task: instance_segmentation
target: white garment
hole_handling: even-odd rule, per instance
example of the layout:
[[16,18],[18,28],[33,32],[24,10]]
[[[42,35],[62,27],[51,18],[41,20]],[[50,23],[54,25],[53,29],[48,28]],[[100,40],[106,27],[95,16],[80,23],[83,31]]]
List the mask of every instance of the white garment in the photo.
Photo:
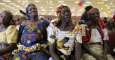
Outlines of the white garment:
[[[101,42],[102,44],[102,37],[97,29],[92,29],[90,41],[90,43],[94,42],[92,43],[97,42]],[[108,40],[109,39],[108,34],[108,33],[107,29],[103,29],[102,31],[103,31],[104,36],[103,40]]]
[[[51,43],[60,42],[58,41],[63,41],[64,38],[67,37],[70,39],[65,43],[64,42],[64,47],[69,47],[69,49],[67,50],[63,49],[65,48],[57,49],[65,55],[70,55],[71,53],[71,51],[73,51],[74,42],[76,41],[80,43],[82,43],[82,39],[80,38],[83,37],[79,34],[76,33],[78,32],[72,33],[68,33],[71,31],[62,31],[56,27],[51,24],[50,24],[47,29],[48,37],[48,41]],[[56,40],[51,38],[51,37],[53,34],[56,38]]]

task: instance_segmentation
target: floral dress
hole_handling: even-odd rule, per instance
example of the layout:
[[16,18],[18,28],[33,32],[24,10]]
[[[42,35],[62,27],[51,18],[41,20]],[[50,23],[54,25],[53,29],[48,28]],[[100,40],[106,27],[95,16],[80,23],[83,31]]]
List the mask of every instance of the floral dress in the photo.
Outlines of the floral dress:
[[[23,31],[22,30],[21,40],[18,45],[18,50],[19,50],[15,57],[14,56],[14,60],[30,60],[28,59],[33,60],[47,60],[48,55],[45,51],[47,46],[46,42],[47,44],[47,39],[46,41],[47,37],[47,33],[45,29],[48,25],[49,23],[46,21],[33,22],[27,21],[27,24],[21,26],[21,28]],[[29,54],[28,51],[31,51]]]
[[[74,50],[74,44],[75,42],[82,43],[82,39],[79,38],[82,36],[78,36],[80,35],[76,32],[67,31],[63,31],[51,24],[50,23],[50,27],[49,25],[47,29],[48,36],[48,40],[49,44],[55,44],[56,46],[56,51],[57,49],[56,53],[63,59],[67,59],[68,60],[68,57],[71,56],[73,57],[72,51]],[[76,59],[74,58],[72,58],[72,60]],[[69,58],[69,60],[70,60],[70,59]]]

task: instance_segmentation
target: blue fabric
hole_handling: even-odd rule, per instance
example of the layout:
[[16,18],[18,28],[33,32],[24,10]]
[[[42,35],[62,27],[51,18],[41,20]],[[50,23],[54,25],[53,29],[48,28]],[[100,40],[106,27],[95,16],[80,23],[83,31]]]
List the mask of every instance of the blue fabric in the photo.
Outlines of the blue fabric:
[[[38,43],[42,44],[46,44],[47,42],[47,35],[46,28],[48,24],[48,22],[46,21],[44,21],[37,24],[37,27],[34,28],[34,30],[29,30],[31,29],[27,26],[29,25],[22,25],[20,28],[21,32],[22,30],[23,32],[21,36],[21,39],[20,44],[25,46],[28,47],[32,46]],[[36,60],[43,60],[48,59],[47,56],[48,58],[48,54],[44,51],[38,51],[34,53],[29,53],[26,55],[29,59],[34,60],[35,60],[35,57],[39,55],[40,54],[41,54],[39,58]],[[18,53],[16,58],[20,58],[21,60],[25,60],[22,56],[23,54],[27,54],[26,53],[25,51],[22,51]],[[39,52],[44,52],[42,54]],[[29,40],[29,44],[28,42]]]
[[81,0],[81,2],[85,3],[87,1],[85,0]]

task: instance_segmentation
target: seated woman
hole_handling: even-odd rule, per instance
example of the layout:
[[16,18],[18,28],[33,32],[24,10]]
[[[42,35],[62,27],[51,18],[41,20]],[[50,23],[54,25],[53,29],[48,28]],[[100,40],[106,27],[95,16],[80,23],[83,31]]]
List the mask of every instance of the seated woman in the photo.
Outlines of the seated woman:
[[40,20],[38,19],[38,15],[37,8],[34,4],[30,3],[30,5],[29,3],[26,9],[26,14],[28,18],[28,21],[27,19],[26,24],[21,25],[19,31],[20,29],[22,33],[20,43],[19,41],[18,47],[18,51],[16,55],[14,56],[14,60],[48,60],[47,56],[48,58],[48,56],[46,52],[45,51],[47,46],[46,42],[47,44],[47,36],[46,27],[48,26],[48,22],[44,20]]
[[[71,32],[73,31],[75,26],[72,21],[71,16],[71,12],[69,7],[67,6],[61,6],[59,7],[58,7],[57,11],[58,19],[56,20],[52,20],[50,26],[48,26],[47,30],[48,36],[49,46],[49,50],[52,58],[50,59],[57,60],[80,60],[81,52],[81,44],[79,43],[83,43],[80,41],[82,40],[78,38],[80,37],[78,33],[77,35],[77,32]],[[75,48],[75,53],[74,50],[74,46]]]
[[100,14],[98,9],[97,8],[93,8],[88,11],[88,16],[89,22],[88,22],[85,30],[83,31],[85,31],[85,35],[82,37],[83,41],[82,40],[83,44],[82,42],[83,46],[83,49],[84,47],[85,53],[83,55],[83,60],[114,60],[112,56],[111,55],[107,53],[107,49],[108,45],[107,43],[109,39],[108,35],[108,31],[105,27],[103,23],[102,25],[102,21],[100,19]]
[[[16,26],[12,25],[11,24],[13,16],[13,14],[9,11],[4,11],[1,13],[0,22],[0,60],[10,60],[11,52],[16,48],[17,38],[18,32],[16,28]],[[10,56],[9,57],[9,55],[10,55]]]

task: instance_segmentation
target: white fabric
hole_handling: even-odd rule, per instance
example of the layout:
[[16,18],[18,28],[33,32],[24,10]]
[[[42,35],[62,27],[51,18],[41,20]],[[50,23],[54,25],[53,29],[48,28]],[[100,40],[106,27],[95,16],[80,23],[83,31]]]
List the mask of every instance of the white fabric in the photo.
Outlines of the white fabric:
[[17,25],[16,28],[18,31],[20,27],[20,25]]
[[104,36],[103,40],[109,40],[108,31],[106,28],[104,30],[103,28]]
[[102,42],[102,39],[100,34],[97,29],[92,29],[90,41],[91,43],[94,42]]
[[50,24],[47,28],[47,31],[48,37],[47,37],[49,42],[52,43],[56,42],[55,41],[55,40],[50,38],[51,35],[55,35],[55,31],[56,27],[51,23]]
[[[65,48],[57,49],[60,51],[65,55],[70,55],[71,53],[71,51],[73,51],[74,42],[77,41],[80,43],[82,43],[82,39],[79,33],[78,35],[75,31],[75,33],[68,33],[71,31],[62,31],[56,27],[54,26],[52,25],[54,24],[50,24],[47,29],[48,37],[48,41],[51,43],[62,41],[64,41],[62,40],[66,37],[69,37],[69,39],[65,44],[64,42],[64,47],[71,47],[67,50],[63,49]],[[54,35],[56,38],[56,40],[49,37],[52,35]]]
[[[101,42],[102,44],[102,37],[97,29],[92,29],[90,41],[90,43],[95,42]],[[104,36],[103,40],[108,40],[109,39],[108,34],[108,33],[107,29],[103,29],[102,31],[103,31]]]

